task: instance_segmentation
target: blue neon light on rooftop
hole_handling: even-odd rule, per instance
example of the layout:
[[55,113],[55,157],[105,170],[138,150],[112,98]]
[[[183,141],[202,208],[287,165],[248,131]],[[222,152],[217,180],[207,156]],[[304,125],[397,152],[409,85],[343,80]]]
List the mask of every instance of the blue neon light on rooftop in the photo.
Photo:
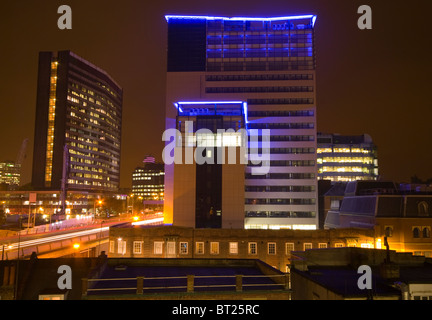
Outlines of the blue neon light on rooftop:
[[170,18],[181,19],[195,19],[216,20],[220,20],[243,21],[274,21],[285,20],[306,19],[312,19],[314,25],[317,15],[298,15],[292,16],[270,17],[227,17],[205,16],[182,15],[165,15],[165,18],[168,22]]
[[[184,101],[180,102],[177,102],[173,105],[177,108],[179,112],[184,113],[185,111],[180,107],[182,106],[187,107],[185,106],[204,105],[212,105],[235,104],[239,104],[243,110],[243,115],[246,123],[249,123],[248,119],[247,102],[243,101]],[[187,110],[186,113],[188,112]]]

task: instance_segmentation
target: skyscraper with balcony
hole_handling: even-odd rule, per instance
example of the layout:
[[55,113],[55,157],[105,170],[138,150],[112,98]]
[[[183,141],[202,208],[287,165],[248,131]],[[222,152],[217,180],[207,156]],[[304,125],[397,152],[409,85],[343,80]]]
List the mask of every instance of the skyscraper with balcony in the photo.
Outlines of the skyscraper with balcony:
[[[314,31],[316,16],[311,15],[275,17],[271,18],[241,17],[182,16],[170,15],[166,17],[168,26],[166,117],[166,128],[176,128],[177,109],[173,105],[179,101],[244,101],[247,106],[247,129],[250,135],[265,129],[270,129],[270,171],[262,175],[252,175],[253,165],[247,165],[245,171],[244,228],[279,229],[283,228],[300,229],[314,229],[318,227],[316,143],[316,89]],[[176,213],[172,206],[175,199],[173,192],[174,165],[165,165],[165,211],[169,217]]]
[[[39,62],[33,163],[32,184],[34,188],[60,190],[62,185],[63,173],[69,190],[80,190],[92,192],[106,192],[115,191],[119,188],[122,105],[123,90],[108,73],[70,51],[61,51],[57,52],[40,52],[39,57]],[[65,146],[68,154],[64,162]]]

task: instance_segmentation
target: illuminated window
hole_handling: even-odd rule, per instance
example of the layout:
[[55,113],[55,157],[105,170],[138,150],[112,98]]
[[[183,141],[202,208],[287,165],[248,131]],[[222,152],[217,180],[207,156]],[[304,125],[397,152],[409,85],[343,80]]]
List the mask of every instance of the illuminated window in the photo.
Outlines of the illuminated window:
[[248,253],[252,255],[258,254],[257,253],[257,243],[255,242],[249,242],[248,245]]
[[271,255],[275,255],[276,253],[276,243],[272,242],[270,243],[268,243],[268,254]]
[[188,243],[186,242],[180,242],[180,254],[188,254]]
[[154,244],[154,254],[157,255],[162,255],[163,251],[163,242],[157,241],[155,241]]
[[123,256],[126,252],[126,241],[119,239],[118,240],[118,254],[123,254]]
[[133,244],[133,253],[136,254],[142,254],[142,241],[134,241]]
[[238,254],[238,242],[230,242],[229,245],[229,253],[232,254]]
[[109,251],[110,253],[114,253],[115,250],[114,245],[115,242],[112,240],[110,241],[109,242]]
[[219,242],[211,242],[210,245],[210,254],[216,255],[219,254]]
[[291,251],[294,251],[294,243],[286,243],[285,246],[285,251],[286,255],[291,255]]
[[204,242],[196,242],[196,254],[204,254]]
[[304,243],[304,250],[307,250],[312,249],[312,243]]
[[335,248],[344,247],[344,244],[342,243],[335,243]]
[[317,247],[322,248],[327,248],[327,243],[319,243],[319,246]]

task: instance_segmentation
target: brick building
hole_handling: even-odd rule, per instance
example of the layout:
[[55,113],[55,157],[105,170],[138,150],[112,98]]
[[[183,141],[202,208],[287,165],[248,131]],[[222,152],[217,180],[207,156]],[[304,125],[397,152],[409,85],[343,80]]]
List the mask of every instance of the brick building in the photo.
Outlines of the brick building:
[[374,237],[373,230],[359,229],[311,230],[261,230],[239,229],[197,229],[185,227],[169,226],[147,227],[128,224],[122,224],[110,228],[108,257],[113,258],[121,257],[130,258],[165,258],[242,259],[258,259],[283,272],[288,272],[291,258],[291,251],[299,251],[322,248],[374,246]]

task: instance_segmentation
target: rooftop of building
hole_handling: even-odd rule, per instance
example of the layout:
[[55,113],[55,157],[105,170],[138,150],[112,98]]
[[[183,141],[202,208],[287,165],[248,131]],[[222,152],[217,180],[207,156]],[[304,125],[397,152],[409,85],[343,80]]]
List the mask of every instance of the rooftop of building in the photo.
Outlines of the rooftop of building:
[[[432,283],[432,259],[419,256],[413,256],[412,253],[401,253],[390,250],[388,253],[386,250],[355,248],[338,248],[309,250],[302,252],[293,252],[297,259],[293,260],[294,267],[290,270],[336,293],[345,297],[365,297],[369,293],[359,288],[357,283],[361,274],[357,273],[359,265],[367,265],[371,267],[372,273],[372,292],[374,296],[401,296],[401,290],[397,287],[401,283],[407,284],[416,283]],[[386,267],[391,267],[391,273],[384,273]],[[388,258],[387,254],[389,254],[390,262],[388,262]]]
[[[64,294],[68,300],[93,299],[162,299],[178,298],[182,295],[204,295],[208,297],[214,295],[221,299],[220,292],[227,292],[232,295],[239,297],[243,294],[254,294],[259,293],[264,296],[269,292],[286,295],[290,291],[287,287],[285,274],[259,260],[251,259],[192,259],[108,258],[103,251],[101,256],[92,258],[48,258],[40,259],[34,254],[30,260],[21,260],[19,266],[19,279],[18,300],[38,300],[40,294],[49,295]],[[70,266],[72,274],[72,288],[59,290],[58,281],[62,273],[57,272],[61,266]],[[4,268],[16,267],[17,260],[0,261],[0,276],[9,271]],[[137,295],[137,284],[138,278],[144,278],[143,284],[143,292]],[[188,277],[194,276],[193,289],[188,291]],[[239,274],[241,277],[241,292],[238,291]]]
[[92,278],[87,295],[90,300],[93,296],[136,295],[136,283],[138,277],[144,277],[143,284],[143,293],[148,296],[155,295],[164,295],[178,293],[187,293],[188,277],[194,276],[193,293],[203,293],[227,291],[236,291],[236,275],[242,275],[242,291],[249,291],[258,290],[262,291],[275,290],[285,290],[285,275],[279,271],[258,260],[234,259],[236,260],[222,259],[154,259],[146,258],[142,259],[132,258],[110,258],[105,264],[98,275]]
[[371,136],[367,134],[357,135],[348,135],[332,134],[318,133],[317,135],[317,139],[318,145],[323,144],[348,145],[371,144],[373,143]]

